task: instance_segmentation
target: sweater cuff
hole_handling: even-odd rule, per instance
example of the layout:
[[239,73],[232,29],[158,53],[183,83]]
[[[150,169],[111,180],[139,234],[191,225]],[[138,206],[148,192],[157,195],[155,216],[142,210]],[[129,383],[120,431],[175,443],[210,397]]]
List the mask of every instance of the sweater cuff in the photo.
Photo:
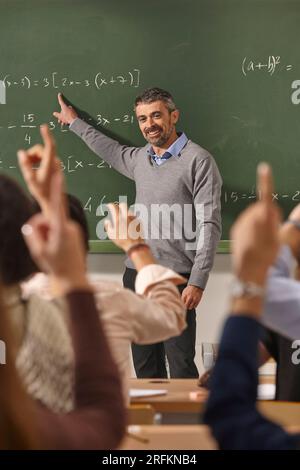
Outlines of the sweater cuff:
[[188,281],[188,285],[192,285],[200,288],[203,290],[204,290],[208,281],[209,276],[209,272],[199,270],[195,268],[192,268],[191,274]]

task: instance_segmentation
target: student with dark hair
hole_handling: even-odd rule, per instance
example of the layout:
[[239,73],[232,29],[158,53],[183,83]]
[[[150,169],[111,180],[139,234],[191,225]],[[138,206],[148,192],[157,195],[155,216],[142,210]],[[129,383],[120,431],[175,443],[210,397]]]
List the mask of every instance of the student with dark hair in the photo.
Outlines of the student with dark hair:
[[[220,198],[221,192],[221,178],[216,164],[209,152],[190,140],[183,132],[177,132],[176,127],[179,117],[179,111],[170,92],[159,88],[151,88],[144,91],[135,101],[135,112],[140,130],[147,143],[144,147],[128,147],[112,139],[79,118],[75,110],[64,102],[61,93],[58,97],[61,111],[53,113],[59,122],[70,125],[70,130],[81,138],[89,148],[122,174],[136,182],[136,206],[143,207],[145,239],[159,263],[181,274],[187,279],[187,283],[179,287],[180,292],[187,311],[187,328],[182,335],[157,344],[139,345],[134,342],[132,349],[136,375],[141,378],[158,377],[168,377],[165,365],[165,354],[168,358],[171,378],[198,378],[198,371],[195,364],[196,308],[200,302],[206,286],[221,232]],[[123,279],[124,286],[134,290],[137,271],[129,256],[125,261],[126,267]]]
[[0,174],[0,232],[1,236],[0,251],[0,276],[3,286],[3,302],[9,310],[16,338],[16,365],[26,389],[46,406],[58,411],[70,411],[74,402],[73,383],[73,373],[74,355],[70,337],[64,315],[64,305],[56,302],[48,302],[40,297],[33,295],[24,301],[21,290],[20,283],[24,281],[37,270],[21,234],[21,227],[34,213],[32,202],[18,184],[6,176]]
[[0,292],[0,331],[7,345],[8,361],[6,365],[0,367],[0,447],[6,449],[113,449],[119,444],[125,429],[125,414],[118,371],[112,359],[95,304],[91,287],[85,277],[85,257],[82,236],[77,225],[69,221],[63,213],[62,179],[60,175],[55,175],[52,182],[52,191],[49,204],[49,219],[41,214],[34,216],[21,228],[32,256],[41,269],[47,269],[51,274],[65,300],[69,312],[70,330],[74,352],[74,386],[75,410],[65,414],[52,412],[25,392],[20,382],[12,359],[15,348],[13,333],[9,323],[11,309],[5,304],[1,305],[2,297]]
[[[89,232],[88,223],[85,215],[84,210],[80,201],[77,197],[71,194],[65,194],[68,212],[70,219],[79,224],[82,231],[83,238],[86,251],[88,251],[89,247]],[[35,212],[40,212],[41,208],[37,200],[33,200],[33,206]]]
[[31,449],[37,447],[38,443],[37,433],[32,422],[33,416],[33,412],[30,399],[25,393],[15,366],[15,337],[10,320],[9,310],[3,305],[4,293],[5,288],[0,283],[0,336],[5,345],[5,354],[4,361],[0,363],[0,450]]
[[24,241],[20,230],[22,226],[34,213],[32,202],[19,185],[13,180],[7,176],[0,174],[0,235],[1,239],[0,248],[0,276],[3,282],[7,287],[18,283],[34,273],[36,269]]

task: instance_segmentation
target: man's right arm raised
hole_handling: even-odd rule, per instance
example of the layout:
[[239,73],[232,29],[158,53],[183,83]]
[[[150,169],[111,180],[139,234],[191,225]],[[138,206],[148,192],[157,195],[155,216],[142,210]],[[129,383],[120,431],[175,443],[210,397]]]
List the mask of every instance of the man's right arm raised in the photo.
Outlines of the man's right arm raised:
[[67,105],[64,101],[61,94],[58,94],[58,100],[61,108],[61,112],[54,112],[53,115],[57,118],[59,123],[70,125],[70,130],[80,137],[92,151],[104,160],[116,170],[130,179],[134,179],[134,173],[135,159],[139,148],[122,145],[117,141],[108,137],[96,129],[79,118],[73,107]]

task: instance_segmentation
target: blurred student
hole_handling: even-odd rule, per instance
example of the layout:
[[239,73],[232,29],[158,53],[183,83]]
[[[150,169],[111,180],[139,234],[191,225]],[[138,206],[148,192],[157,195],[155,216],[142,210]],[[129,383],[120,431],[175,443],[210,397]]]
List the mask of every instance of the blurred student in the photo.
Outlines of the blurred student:
[[[55,175],[52,182],[48,218],[41,214],[31,217],[21,229],[33,259],[40,269],[46,269],[50,273],[60,295],[65,298],[69,314],[69,325],[74,351],[74,384],[75,410],[68,413],[54,413],[26,393],[19,380],[13,361],[1,367],[7,368],[5,375],[1,369],[0,380],[0,415],[5,417],[5,421],[1,419],[0,438],[4,435],[4,441],[0,443],[5,448],[78,449],[113,449],[119,444],[125,429],[125,414],[119,377],[117,368],[112,359],[95,303],[92,291],[85,274],[85,264],[83,242],[79,228],[66,218],[63,209],[62,179],[60,175]],[[15,344],[9,332],[10,309],[5,301],[1,307],[1,325],[7,345],[10,360],[15,350]],[[48,311],[39,314],[52,314]]]
[[224,327],[218,356],[211,380],[211,388],[204,419],[209,426],[221,449],[279,449],[293,449],[300,448],[300,435],[290,435],[276,424],[263,417],[256,408],[258,377],[258,344],[260,337],[260,324],[268,270],[276,258],[280,245],[279,230],[280,216],[277,207],[272,202],[272,179],[270,167],[263,165],[258,168],[258,186],[262,195],[262,199],[245,210],[235,223],[232,232],[233,267],[236,279],[232,289],[232,301],[231,314]]
[[73,386],[74,378],[74,355],[70,336],[64,316],[65,308],[57,302],[49,302],[35,295],[30,296],[25,302],[22,296],[20,284],[38,270],[30,255],[21,233],[21,228],[34,213],[31,201],[17,183],[5,175],[0,175],[0,232],[1,236],[0,251],[0,276],[3,288],[3,303],[9,310],[16,343],[16,366],[27,391],[36,399],[41,401],[44,405],[56,411],[69,411],[73,408],[74,400]]
[[[288,323],[290,317],[293,312],[300,312],[300,281],[294,279],[294,269],[295,265],[299,266],[300,258],[300,205],[298,204],[292,211],[288,218],[280,228],[279,234],[282,245],[280,255],[271,269],[269,276],[270,293],[268,303],[272,302],[273,308],[276,301],[276,310]],[[271,357],[276,361],[276,394],[275,399],[283,401],[300,401],[300,343],[269,328],[264,330],[262,337],[262,342],[266,349],[264,357],[264,361]],[[279,279],[286,281],[280,287],[279,283]]]

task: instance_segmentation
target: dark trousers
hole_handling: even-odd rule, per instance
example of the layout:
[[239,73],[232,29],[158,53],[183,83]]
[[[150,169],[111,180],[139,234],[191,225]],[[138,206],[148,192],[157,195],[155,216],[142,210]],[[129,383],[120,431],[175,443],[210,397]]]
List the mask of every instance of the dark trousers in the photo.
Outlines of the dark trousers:
[[[133,360],[136,374],[138,378],[167,378],[167,372],[165,358],[167,355],[171,378],[198,378],[199,376],[197,368],[194,362],[195,352],[196,326],[196,314],[195,309],[187,310],[186,322],[187,320],[187,327],[180,336],[175,337],[160,343],[148,345],[142,345],[132,344],[132,348]],[[123,278],[124,287],[135,290],[135,282],[137,271],[133,269],[126,268]],[[177,287],[181,293],[186,285],[181,285]],[[184,277],[188,278],[190,274],[182,273]]]

